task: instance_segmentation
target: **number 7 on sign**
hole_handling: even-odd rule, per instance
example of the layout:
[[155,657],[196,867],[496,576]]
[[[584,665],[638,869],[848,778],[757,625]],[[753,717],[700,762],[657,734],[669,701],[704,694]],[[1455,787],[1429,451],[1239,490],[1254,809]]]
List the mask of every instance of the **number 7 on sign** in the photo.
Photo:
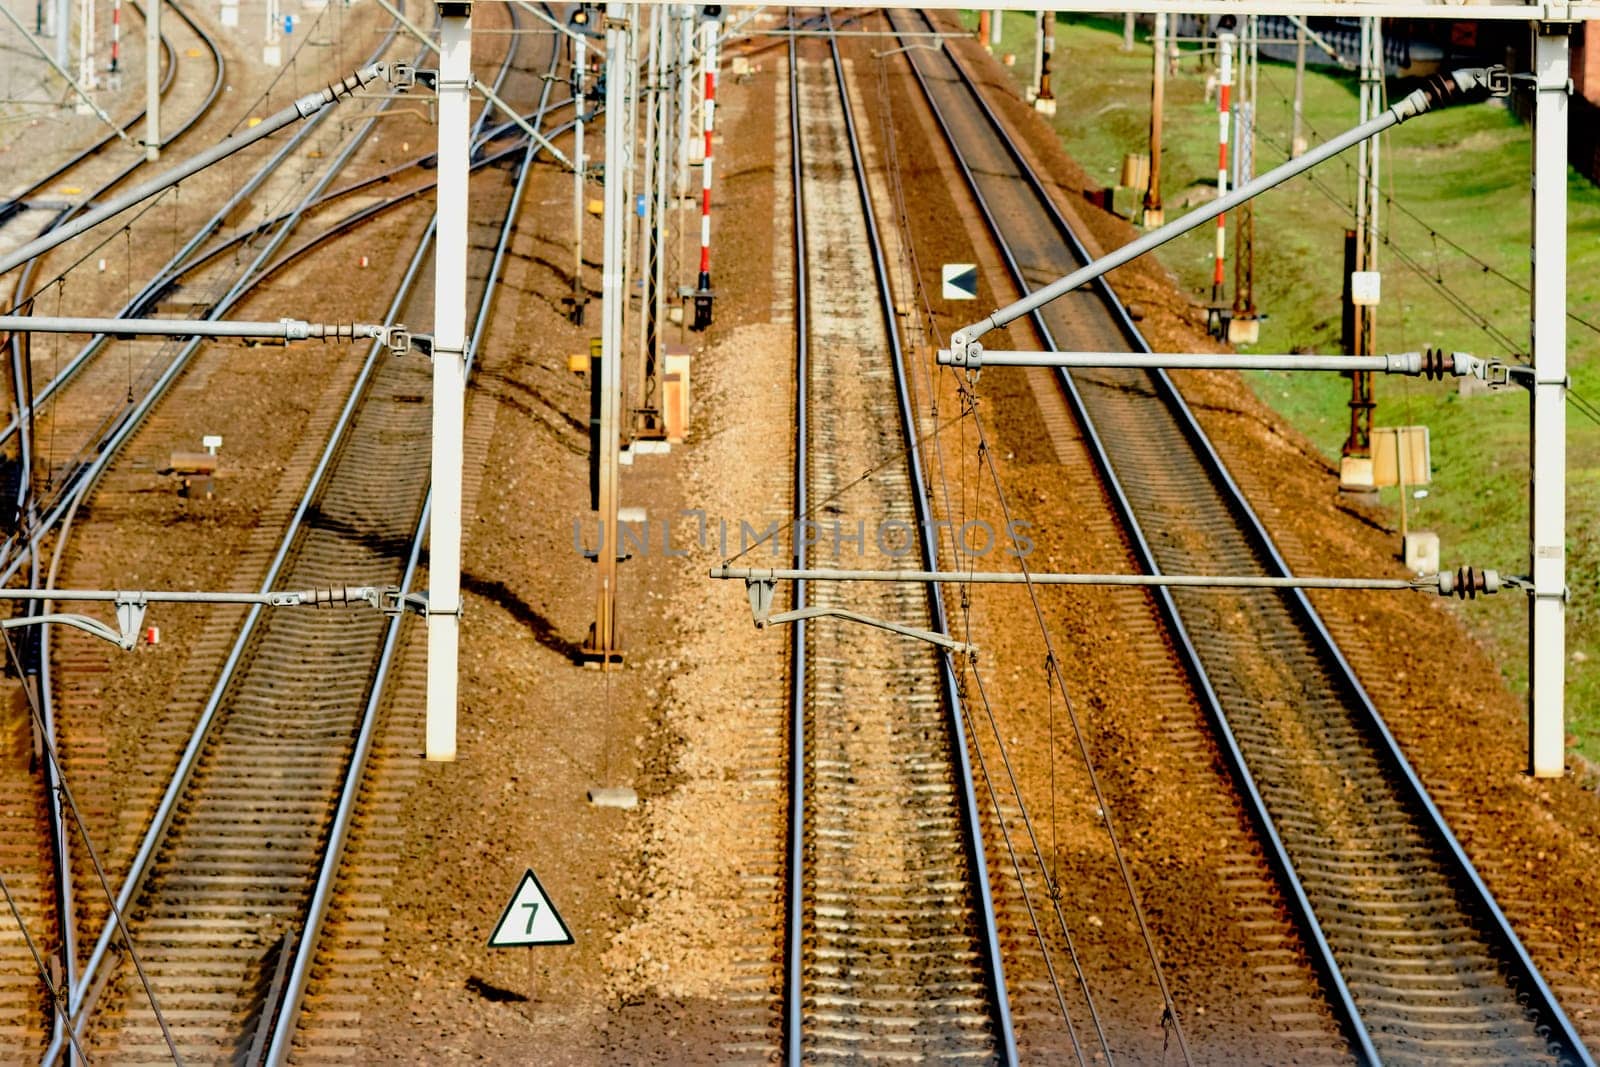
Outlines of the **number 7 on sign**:
[[492,949],[549,944],[574,944],[574,938],[530,868],[523,876],[500,918],[488,944]]

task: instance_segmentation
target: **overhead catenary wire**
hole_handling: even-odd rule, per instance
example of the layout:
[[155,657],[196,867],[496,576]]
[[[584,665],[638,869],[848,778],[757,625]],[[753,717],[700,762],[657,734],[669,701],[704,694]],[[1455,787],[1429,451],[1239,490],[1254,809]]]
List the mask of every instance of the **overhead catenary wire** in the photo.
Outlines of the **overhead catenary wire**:
[[[1384,227],[1379,232],[1385,248],[1403,265],[1431,286],[1468,321],[1506,351],[1507,355],[1520,361],[1526,361],[1527,349],[1500,329],[1472,304],[1472,300],[1451,288],[1436,271],[1431,271],[1411,252],[1396,242],[1389,227]],[[1600,427],[1600,407],[1570,385],[1566,391],[1568,402],[1590,421]],[[1353,215],[1354,207],[1318,175],[1309,174],[1310,184],[1328,199]],[[1568,312],[1568,317],[1600,333],[1599,326]],[[1498,272],[1486,269],[1484,273],[1491,273],[1527,291],[1512,279]],[[1269,136],[1258,132],[1259,136],[1281,150],[1283,146]]]
[[[24,687],[27,705],[42,748],[55,774],[63,805],[72,815],[115,924],[122,936],[122,943],[134,968],[138,981],[144,992],[174,1063],[180,1067],[184,1062],[154,990],[149,980],[115,897],[112,893],[101,860],[83,820],[50,736],[45,730],[38,695],[32,687]],[[4,641],[9,664],[20,676],[23,672],[22,662],[9,632],[0,629],[0,636]],[[78,1047],[77,1039],[71,1036],[74,1029],[70,1018],[64,1030],[74,1048]],[[63,917],[64,922],[71,921],[71,917]]]
[[[1016,843],[1012,840],[1010,827],[1003,818],[996,821],[1026,912],[1045,967],[1045,974],[1078,1063],[1086,1064],[1083,1044],[1067,1003],[1045,933],[1034,904],[1034,895],[1024,874]],[[907,378],[915,394],[920,393],[928,408],[928,417],[934,425],[934,431],[917,440],[921,443],[931,442],[933,460],[926,467],[926,490],[931,494],[937,487],[944,499],[944,515],[956,514],[950,503],[950,488],[939,418],[939,390],[930,380],[930,372],[921,359],[907,358],[911,372]],[[898,164],[899,155],[890,103],[891,97],[887,65],[878,61],[878,104],[885,142],[885,170],[890,180],[890,193],[896,212],[896,222],[902,235],[910,235],[910,215],[906,207],[906,191],[901,183],[901,169]],[[912,240],[902,240],[898,244],[904,264],[904,278],[923,312],[919,323],[917,315],[906,315],[907,327],[926,339],[926,323],[934,323],[933,308],[922,280],[922,269],[917,257],[917,247]],[[1061,908],[1058,895],[1045,893],[1050,897],[1072,965],[1101,1042],[1101,1048],[1106,1048],[1104,1034],[1078,951],[1077,945]],[[989,695],[978,677],[978,665],[972,661],[964,663],[956,681],[962,697],[962,711],[968,721],[968,736],[979,737],[966,687],[966,674],[969,669],[978,685],[978,696],[995,737],[1001,737],[993,707],[989,703]],[[990,808],[1000,812],[1000,800],[982,745],[974,744],[973,749],[989,800]],[[1045,866],[1031,822],[1026,820],[1027,810],[1016,777],[1011,776],[1011,789],[1024,816],[1024,828],[1034,848],[1034,856],[1041,873],[1045,873]],[[971,644],[971,626],[970,599],[963,588],[962,603],[963,622]],[[957,560],[963,557],[962,543],[951,531],[950,544]],[[965,465],[962,471],[962,517],[965,521]],[[969,413],[964,402],[955,422],[964,422]],[[1054,766],[1054,732],[1051,728],[1051,766]],[[913,410],[922,410],[923,402],[916,402]],[[934,486],[934,477],[938,477],[938,486]]]
[[[1079,1064],[1086,1064],[1083,1045],[1068,1007],[1043,926],[1039,923],[1033,897],[1006,820],[1000,817],[997,822],[1046,971],[1047,978]],[[931,442],[933,460],[927,467],[927,490],[932,494],[937,471],[937,487],[943,495],[943,514],[953,514],[939,416],[939,393],[923,360],[907,359],[912,370],[908,383],[923,394],[935,431],[918,442]],[[912,232],[901,175],[886,63],[877,63],[881,125],[885,141],[884,157],[898,225],[903,238]],[[925,339],[928,325],[936,322],[922,275],[914,241],[905,238],[897,244],[907,268],[904,275],[923,316],[906,315],[908,327]],[[1104,1049],[1105,1038],[1073,937],[1060,908],[1059,897],[1051,894],[1069,956]],[[994,812],[1000,812],[1000,800],[981,745],[973,748]],[[1015,777],[1011,776],[1012,791],[1025,817],[1025,827],[1042,875],[1045,867]],[[976,679],[976,662],[969,662],[958,677],[970,737],[979,736],[966,693],[965,679],[968,666]],[[997,740],[1000,735],[987,692],[978,679],[978,694]],[[971,641],[970,601],[964,588],[961,605],[969,645]],[[950,544],[958,562],[963,554],[961,542],[951,530]],[[965,519],[965,470],[963,465],[962,519]],[[957,420],[964,423],[969,413],[964,402]],[[1050,759],[1054,770],[1054,733],[1052,721]],[[919,411],[924,405],[918,401],[914,406]]]
[[[1118,862],[1118,870],[1131,903],[1150,959],[1163,1002],[1165,1016],[1171,1023],[1185,1061],[1192,1062],[1180,1019],[1166,982],[1131,875],[1116,839],[1110,808],[1102,802],[1100,809],[1103,821],[1113,845]],[[1054,664],[1057,684],[1069,709],[1069,718],[1078,734],[1080,752],[1098,793],[1098,777],[1094,772],[1093,761],[1081,732],[1081,728],[1059,669],[1059,657],[1055,656],[1050,630],[1038,601],[1036,589],[1029,583],[1028,589],[1034,612]],[[978,432],[978,452],[981,465],[984,456],[989,452],[989,446],[976,413],[976,395],[972,399],[974,425]],[[990,474],[1003,505],[1004,496],[992,458],[989,464]],[[964,610],[970,602],[970,590],[964,590],[962,600]],[[936,326],[931,326],[930,330],[943,346],[942,337]],[[907,59],[920,81],[921,76],[909,54]],[[997,740],[1004,754],[1004,744],[997,732]],[[1005,508],[1005,518],[1010,522],[1009,508]],[[966,164],[958,158],[958,164],[965,170]],[[1008,525],[1008,530],[1016,541],[1014,530]],[[948,56],[948,50],[940,49],[939,54]],[[1019,793],[1019,806],[1024,806]]]
[[[48,968],[30,931],[4,875],[0,871],[0,894],[4,895],[7,905],[33,959],[41,981],[50,997],[52,1015],[58,1020],[61,1016],[64,991],[52,980]],[[70,1028],[64,1028],[70,1039],[74,1050],[85,1063],[88,1059],[75,1035],[70,1035]]]

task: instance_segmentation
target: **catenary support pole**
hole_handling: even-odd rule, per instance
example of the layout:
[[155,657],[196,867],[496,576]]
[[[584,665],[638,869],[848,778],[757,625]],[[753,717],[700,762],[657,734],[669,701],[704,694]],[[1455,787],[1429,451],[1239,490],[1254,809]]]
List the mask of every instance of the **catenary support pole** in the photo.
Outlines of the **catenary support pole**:
[[1053,116],[1056,112],[1056,102],[1053,92],[1053,56],[1055,44],[1055,29],[1056,15],[1052,9],[1040,12],[1040,65],[1038,69],[1038,82],[1035,98],[1033,102],[1035,109],[1046,115]]
[[[1374,405],[1372,376],[1358,372],[1352,375],[1348,434],[1341,450],[1341,486],[1360,491],[1371,489],[1371,431]],[[1379,181],[1379,139],[1373,138],[1358,147],[1356,202],[1356,271],[1377,273]],[[1379,20],[1371,17],[1360,19],[1359,116],[1363,123],[1381,112],[1385,69]],[[1376,350],[1376,306],[1362,301],[1353,305],[1353,354],[1368,355]]]
[[1158,12],[1154,17],[1152,44],[1153,67],[1149,143],[1148,147],[1149,159],[1147,187],[1143,201],[1142,224],[1147,227],[1161,226],[1164,221],[1160,184],[1165,83],[1168,15]]
[[596,597],[595,620],[583,654],[598,661],[602,670],[609,668],[616,654],[616,585],[618,546],[618,513],[623,305],[626,297],[623,281],[625,255],[623,234],[629,223],[625,194],[625,161],[629,159],[627,129],[622,118],[632,103],[627,94],[626,68],[633,62],[630,34],[621,24],[627,6],[614,0],[607,5],[605,162],[604,175],[604,241],[602,275],[602,344],[600,378],[599,492],[598,496],[599,542],[596,548]]
[[1034,38],[1034,60],[1032,70],[1032,83],[1026,88],[1025,93],[1028,102],[1032,103],[1037,98],[1040,73],[1043,65],[1044,38],[1044,20],[1047,13],[1042,10],[1034,12],[1035,31]]
[[[659,5],[649,8],[649,26],[641,25],[638,31],[645,36],[645,59],[641,93],[645,122],[643,170],[637,213],[640,227],[639,272],[643,293],[638,320],[638,355],[637,404],[630,427],[636,435],[653,436],[657,421],[655,403],[657,389],[655,355],[657,336],[656,268],[660,252],[660,225],[656,193],[661,174],[664,131],[661,127],[659,104],[662,96],[661,75],[660,31],[663,11]],[[644,8],[638,13],[643,23]]]
[[1301,20],[1296,23],[1295,75],[1292,110],[1291,158],[1296,158],[1305,151],[1307,144],[1304,129],[1303,111],[1307,29],[1305,22]]
[[990,24],[990,30],[989,45],[994,46],[1002,44],[1003,21],[1006,9],[997,7],[993,12]]
[[1529,770],[1535,777],[1559,777],[1564,770],[1564,641],[1566,586],[1565,558],[1566,400],[1566,220],[1570,24],[1540,24],[1534,28],[1533,53],[1536,94],[1533,127],[1532,285],[1531,324],[1535,381],[1531,410],[1532,464],[1530,537],[1534,590],[1530,601]]
[[673,174],[674,148],[671,136],[674,95],[668,76],[674,68],[672,47],[675,36],[671,22],[671,9],[660,11],[656,45],[658,53],[655,108],[657,145],[656,180],[652,194],[652,274],[648,281],[650,296],[649,318],[650,324],[646,355],[650,362],[646,374],[647,389],[643,406],[647,412],[653,413],[653,429],[665,437],[665,424],[662,411],[660,377],[664,359],[664,335],[666,327],[666,307],[669,189]]
[[271,67],[281,66],[282,61],[281,46],[279,42],[280,26],[280,13],[279,0],[265,0],[265,21],[262,60],[265,65]]
[[80,18],[79,31],[79,82],[88,90],[95,90],[99,87],[93,53],[95,25],[95,15],[94,0],[80,0],[79,11]]
[[152,162],[159,160],[161,143],[160,120],[160,70],[161,66],[160,23],[162,0],[146,0],[146,95],[145,150],[146,160]]
[[[674,196],[680,208],[689,196],[690,149],[693,88],[695,64],[694,49],[694,6],[684,3],[677,8],[679,14],[676,22],[678,62],[676,70],[678,97],[675,140],[677,145]],[[680,223],[680,235],[686,230]]]
[[1132,52],[1134,47],[1136,28],[1136,16],[1132,11],[1125,13],[1124,19],[1123,38],[1121,48],[1122,52]]
[[[1245,32],[1239,46],[1237,68],[1240,91],[1235,111],[1234,150],[1232,182],[1235,187],[1248,183],[1254,176],[1255,118],[1257,102],[1255,73],[1258,59],[1258,16],[1248,14],[1245,18]],[[1234,296],[1227,337],[1231,344],[1254,344],[1259,336],[1259,321],[1253,296],[1254,240],[1254,201],[1248,201],[1240,207],[1235,233]]]
[[466,285],[469,221],[470,104],[473,85],[470,2],[440,2],[439,27],[437,198],[438,221],[435,254],[435,297],[429,550],[428,648],[425,753],[428,760],[449,761],[456,758],[460,601],[461,526],[466,324]]
[[70,52],[70,22],[71,0],[55,0],[55,67],[64,72],[69,62]]

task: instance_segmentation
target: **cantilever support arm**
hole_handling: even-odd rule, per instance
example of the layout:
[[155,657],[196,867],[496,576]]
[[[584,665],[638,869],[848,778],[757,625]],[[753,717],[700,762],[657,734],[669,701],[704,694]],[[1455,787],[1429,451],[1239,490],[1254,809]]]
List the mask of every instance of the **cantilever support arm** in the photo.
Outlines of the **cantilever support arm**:
[[1371,120],[1361,124],[1245,184],[1235,190],[1147,234],[970,325],[961,328],[951,335],[951,351],[968,353],[987,332],[1004,327],[1057,298],[1166,243],[1292,177],[1393,126],[1443,105],[1454,103],[1481,89],[1497,93],[1509,91],[1509,79],[1503,67],[1459,69],[1447,75],[1437,75]]
[[1176,575],[1172,574],[943,571],[818,568],[743,568],[724,565],[710,569],[709,577],[716,580],[745,580],[756,625],[785,618],[769,615],[775,581],[809,581],[980,584],[1022,584],[1042,586],[1080,586],[1170,587],[1201,589],[1277,589],[1432,591],[1441,596],[1467,599],[1496,594],[1504,588],[1527,588],[1527,580],[1523,576],[1502,575],[1496,570],[1469,566],[1413,578],[1237,575]]
[[[745,579],[754,624],[757,628],[821,617],[834,617],[885,630],[952,650],[972,654],[977,652],[976,646],[956,640],[945,634],[868,616],[842,608],[820,606],[797,609],[773,615],[771,610],[776,578],[759,575]],[[727,567],[712,569],[712,577],[726,577]]]
[[376,63],[364,67],[336,82],[303,96],[254,127],[223,140],[181,164],[117,196],[66,224],[50,231],[0,258],[0,275],[54,248],[119,213],[161,192],[200,171],[293,123],[315,114],[327,106],[376,80],[390,78],[391,69],[398,69],[387,63]]
[[47,624],[72,626],[128,651],[135,647],[149,603],[233,604],[256,605],[278,608],[303,606],[322,607],[367,605],[389,616],[409,611],[425,613],[425,606],[417,603],[414,595],[404,595],[398,587],[338,586],[313,589],[274,591],[261,593],[170,590],[131,591],[107,590],[21,589],[0,590],[0,599],[26,601],[97,602],[114,604],[116,628],[86,615],[58,613],[18,616],[0,620],[0,630]]
[[984,366],[1039,367],[1078,369],[1096,368],[1371,372],[1438,379],[1449,377],[1474,377],[1493,387],[1510,385],[1514,379],[1526,378],[1532,369],[1515,364],[1437,349],[1362,356],[1299,354],[1193,353],[1132,353],[1101,351],[1017,351],[986,349],[973,344],[962,350],[938,349],[936,363],[976,370]]
[[[534,127],[516,110],[511,107],[489,86],[480,80],[473,77],[472,87],[482,94],[489,103],[500,110],[532,140],[570,171],[575,164],[542,133]],[[438,43],[387,0],[377,0],[378,5],[398,22],[400,26],[428,49],[437,54],[439,50]]]
[[0,332],[31,332],[103,335],[113,337],[154,336],[183,337],[217,337],[286,342],[304,340],[347,341],[374,339],[397,355],[407,354],[412,346],[412,336],[403,325],[352,323],[325,324],[285,318],[276,321],[204,320],[145,318],[103,318],[0,315]]

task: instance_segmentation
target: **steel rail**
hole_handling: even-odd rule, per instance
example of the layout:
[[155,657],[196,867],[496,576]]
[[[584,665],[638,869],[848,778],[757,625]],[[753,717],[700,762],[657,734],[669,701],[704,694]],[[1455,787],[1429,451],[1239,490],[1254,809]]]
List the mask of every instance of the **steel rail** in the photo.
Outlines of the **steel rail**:
[[[77,954],[76,929],[71,863],[71,838],[62,804],[47,804],[57,926],[60,939],[61,983],[69,990],[76,974]],[[20,430],[19,453],[23,473],[16,500],[19,521],[26,520],[31,501],[33,458],[31,424],[24,426],[21,412],[32,407],[31,389],[32,371],[25,363],[29,354],[22,339],[14,333],[7,338],[17,416],[14,424]],[[31,185],[25,192],[0,206],[0,223],[27,208],[24,200],[100,151],[121,135],[112,131]],[[209,95],[179,129],[180,136],[208,111],[222,91],[224,61],[215,40],[178,4],[168,0],[183,22],[205,43],[213,58],[216,74]],[[54,713],[49,699],[49,657],[41,656],[38,663],[40,708],[40,725],[48,745],[56,744]],[[135,172],[148,161],[140,157],[77,204],[57,213],[44,228],[52,229]],[[164,100],[176,80],[177,52],[164,32],[159,43],[167,58],[167,69],[158,91]],[[65,787],[55,761],[45,761],[42,768],[48,798],[62,795]],[[51,1043],[64,1041],[67,1016],[62,1004],[52,1005]],[[30,283],[39,261],[31,260],[18,272],[13,291],[13,305]],[[40,575],[37,542],[29,548],[30,578],[37,585]],[[148,110],[143,108],[122,127],[124,133],[144,118]],[[148,18],[144,8],[135,1],[136,10]]]
[[[939,556],[931,505],[922,467],[918,433],[906,375],[905,358],[890,283],[874,212],[837,40],[830,37],[829,44],[846,125],[851,156],[870,242],[879,301],[890,343],[889,349],[916,512],[920,547],[926,569],[937,569]],[[959,775],[963,826],[972,867],[973,888],[978,896],[986,970],[1004,1063],[1017,1064],[1018,1057],[986,857],[959,686],[949,650],[939,650],[940,676]],[[950,635],[942,589],[936,582],[928,584],[932,631]],[[828,29],[832,29],[832,15],[825,10]]]
[[[379,202],[365,206],[319,230],[305,241],[291,249],[262,269],[255,277],[256,282],[264,281],[333,239],[350,231],[379,215],[434,190],[437,182],[429,181]],[[183,276],[204,266],[264,230],[281,222],[288,215],[281,215],[262,223],[255,229],[238,234],[185,266],[171,279],[174,284],[180,282]],[[495,165],[524,152],[527,138],[520,138],[519,142],[487,155],[477,155],[469,166],[472,172]],[[310,207],[320,208],[362,186],[388,180],[386,175],[329,194]],[[575,122],[569,121],[549,129],[550,137],[558,137],[574,127]],[[387,173],[392,174],[421,165],[432,156],[412,161]],[[551,112],[571,105],[568,99],[551,105]]]
[[[989,1015],[997,1050],[1007,1065],[1018,1061],[968,747],[955,671],[948,652],[940,651],[939,681],[956,781],[956,799],[980,943],[980,963],[989,1000]],[[917,434],[891,288],[837,39],[829,37],[829,47],[855,183],[873,265],[874,285],[888,341],[886,352],[892,373],[924,566],[936,568],[938,556],[932,513],[917,447]],[[793,732],[790,850],[789,919],[786,935],[787,969],[784,1030],[789,1063],[803,1062],[803,983],[801,971],[804,901],[804,668],[805,639],[800,621],[791,637],[791,650],[796,656],[791,674],[791,728]],[[798,85],[794,35],[789,36],[793,178],[795,182],[796,287],[802,287],[806,268]],[[803,414],[798,417],[796,445],[797,514],[803,514],[807,422]],[[926,589],[932,631],[948,635],[948,625],[940,587],[928,582]],[[809,339],[801,332],[806,366],[797,366],[797,408],[805,409],[805,373],[809,371]],[[805,305],[797,302],[797,327],[803,331]],[[796,607],[803,610],[805,593],[797,582]],[[795,553],[798,565],[803,566],[804,549],[797,538]],[[824,10],[825,26],[832,30],[832,16]],[[798,299],[804,300],[804,288],[797,288]]]
[[[62,477],[52,505],[41,522],[26,532],[28,546],[45,536],[71,507],[71,498],[85,480],[94,481],[114,451],[186,365],[199,343],[193,340],[181,348],[138,404],[109,418],[93,443],[94,458],[78,465]],[[222,226],[225,219],[313,133],[331,112],[325,108],[297,126],[294,134],[224,204],[115,317],[136,316],[170,287],[181,268],[206,240]],[[364,142],[378,117],[372,116],[362,125],[360,134],[350,139],[294,210],[281,217],[283,225],[224,296],[210,306],[204,318],[217,319],[255,283],[255,276],[321,196],[323,191]],[[32,409],[70,381],[111,337],[102,333],[92,338],[34,398],[34,403],[21,417],[31,416]],[[0,543],[0,584],[11,579],[19,564],[18,540],[23,531]],[[392,27],[369,57],[368,66],[387,50],[399,32]],[[0,432],[0,445],[15,431],[19,420],[15,419]]]
[[[1563,1056],[1577,1063],[1593,1064],[1579,1036],[1406,757],[1304,590],[1296,588],[1284,594],[1358,710],[1362,723],[1378,741],[1374,747],[1425,820],[1456,870],[1452,874],[1472,891],[1468,904],[1477,908],[1504,964],[1517,972],[1514,980],[1540,1016],[1548,1040],[1561,1047]],[[1301,925],[1311,937],[1319,964],[1344,1014],[1344,1024],[1362,1058],[1371,1063],[1380,1060],[1350,989],[1232,729],[1222,705],[1170,592],[1162,587],[1155,596],[1182,659],[1195,682],[1255,820],[1267,839],[1268,851],[1291,893]],[[1166,371],[1150,371],[1160,401],[1173,411],[1194,450],[1239,519],[1240,529],[1278,577],[1290,577],[1291,570]],[[1152,574],[1161,573],[1153,550],[1143,532],[1069,372],[1063,367],[1056,371],[1141,564]],[[949,63],[1078,261],[1087,264],[1091,258],[962,65],[947,48],[940,48]],[[1102,304],[1136,352],[1153,351],[1103,275],[1091,283]],[[961,169],[1018,286],[1025,294],[1029,289],[969,168],[962,161]],[[1057,347],[1037,309],[1030,316],[1050,348]],[[919,84],[934,110],[932,93],[912,60]],[[939,124],[954,151],[957,143],[942,116]]]
[[[265,1060],[272,1067],[280,1067],[288,1061],[295,1026],[302,1007],[328,907],[333,894],[372,745],[385,686],[398,645],[403,616],[395,616],[386,629],[378,665],[348,771],[344,781],[318,876],[302,927]],[[504,216],[467,347],[466,373],[468,382],[489,323],[497,289],[495,283],[505,263],[527,182],[542,146],[529,137],[525,143],[516,183]],[[431,493],[420,508],[401,585],[402,595],[408,591],[415,574],[430,521]],[[538,128],[544,121],[553,80],[547,76],[532,123]],[[554,74],[560,50],[553,48],[549,73]],[[508,7],[515,27],[517,10]]]
[[[800,619],[790,629],[790,697],[789,701],[790,767],[787,917],[785,940],[785,1007],[782,1019],[786,1064],[803,1064],[802,1005],[803,983],[805,812],[806,795],[805,734],[807,625]],[[791,36],[788,46],[789,105],[795,300],[795,412],[793,513],[797,522],[808,514],[808,449],[809,312],[806,269],[805,214],[802,175],[803,140],[800,131],[798,71],[795,41]],[[792,585],[792,609],[800,611],[807,605],[807,584],[802,578]],[[793,563],[799,569],[807,566],[807,549],[804,539],[794,538]]]
[[[222,219],[236,206],[237,198],[215,215],[199,239],[177,255],[119,312],[119,317],[134,316],[151,309],[167,290],[220,255],[291,219],[293,212],[285,212],[240,231],[195,260],[189,258],[195,247],[220,226]],[[393,206],[433,189],[436,183],[430,182],[357,213],[276,261],[257,278],[268,276],[326,238]],[[306,208],[312,210],[376,184],[383,183],[408,170],[428,166],[435,157],[430,152],[381,173],[334,190]],[[33,409],[71,381],[109,336],[97,335],[37,394],[25,414],[31,416]],[[488,144],[504,137],[516,128],[516,123],[506,121],[483,133],[474,148],[473,169],[505,160],[521,149],[517,144],[488,156],[479,155]],[[0,427],[0,446],[18,431],[16,416]],[[572,105],[570,99],[552,104],[552,110]],[[565,124],[551,131],[556,136],[568,128]],[[503,82],[504,72],[496,79],[497,86]]]
[[[1296,918],[1315,951],[1314,961],[1333,992],[1347,1037],[1356,1045],[1365,1063],[1379,1062],[1349,990],[1334,959],[1332,949],[1314,915],[1308,895],[1294,867],[1222,708],[1220,700],[1169,589],[1159,588],[1152,592],[1179,657],[1194,683],[1201,702],[1218,734],[1224,754],[1242,790],[1253,818],[1265,837],[1266,852],[1293,899]],[[1057,377],[1139,565],[1153,575],[1162,573],[1142,526],[1111,463],[1104,441],[1088,415],[1072,375],[1058,370]],[[999,251],[1015,286],[1025,294],[1031,288],[1003,235],[1003,231],[963,155],[958,142],[914,58],[906,58]],[[976,88],[944,46],[939,50],[994,129],[1002,129]],[[1137,349],[1150,350],[1113,293],[1105,305]],[[1059,347],[1040,310],[1034,309],[1028,318],[1048,349]],[[1054,205],[1029,167],[1019,163],[1019,171],[1029,180],[1033,192],[1054,216]],[[1109,284],[1103,278],[1095,280],[1096,291],[1109,294]],[[1008,137],[999,136],[1017,159]]]
[[[176,132],[175,136],[181,136],[207,113],[220,95],[224,82],[224,62],[215,40],[178,4],[169,0],[179,17],[207,47],[212,56],[215,75],[207,96]],[[58,211],[39,232],[46,233],[65,223],[148,163],[144,156],[140,155],[93,191]],[[117,135],[108,135],[36,182],[23,194],[0,207],[0,221],[26,207],[23,200],[104,148]],[[8,336],[7,346],[11,354],[13,387],[17,410],[31,409],[31,371],[22,367],[23,339],[13,333]],[[41,257],[28,260],[19,270],[12,290],[11,305],[17,308],[27,303],[25,295],[41,261]],[[159,40],[169,62],[159,93],[164,98],[174,83],[177,69],[176,52],[164,33]],[[23,471],[32,471],[32,427],[24,427],[20,446]],[[18,489],[19,514],[27,513],[32,478],[23,478]],[[144,117],[147,110],[142,110],[122,128],[126,131]],[[144,9],[135,2],[135,6],[143,16]]]
[[[180,796],[221,705],[261,617],[259,606],[251,608],[175,773],[118,899],[130,901],[138,894],[134,875],[146,876],[158,840],[170,823],[173,806],[167,802]],[[374,345],[353,387],[271,565],[261,588],[268,589],[288,562],[300,528],[322,488],[379,362],[380,346]],[[283,1062],[293,1030],[293,1018],[297,1016],[316,948],[316,936],[299,937],[279,1013],[269,1023],[273,1029],[272,1062]],[[357,790],[341,796],[335,831],[310,901],[313,936],[323,918]],[[373,684],[373,695],[357,736],[358,747],[345,784],[359,783],[372,735],[371,713],[376,709],[384,675],[379,675]],[[387,315],[393,319],[409,297],[432,242],[436,218],[424,235]],[[387,628],[385,647],[379,662],[385,666],[393,659],[389,642],[398,620]],[[502,64],[495,85],[502,85],[516,52],[512,49]],[[255,274],[252,267],[240,285],[255,286],[268,272]],[[91,1003],[78,1007],[79,1027],[84,1026]],[[487,108],[480,115],[475,133],[481,133],[488,116]],[[357,146],[365,140],[365,130],[350,143]],[[492,275],[483,297],[486,303],[492,291]],[[114,932],[108,928],[102,932],[101,944]],[[497,254],[496,270],[503,254]],[[480,311],[480,324],[487,320]]]

